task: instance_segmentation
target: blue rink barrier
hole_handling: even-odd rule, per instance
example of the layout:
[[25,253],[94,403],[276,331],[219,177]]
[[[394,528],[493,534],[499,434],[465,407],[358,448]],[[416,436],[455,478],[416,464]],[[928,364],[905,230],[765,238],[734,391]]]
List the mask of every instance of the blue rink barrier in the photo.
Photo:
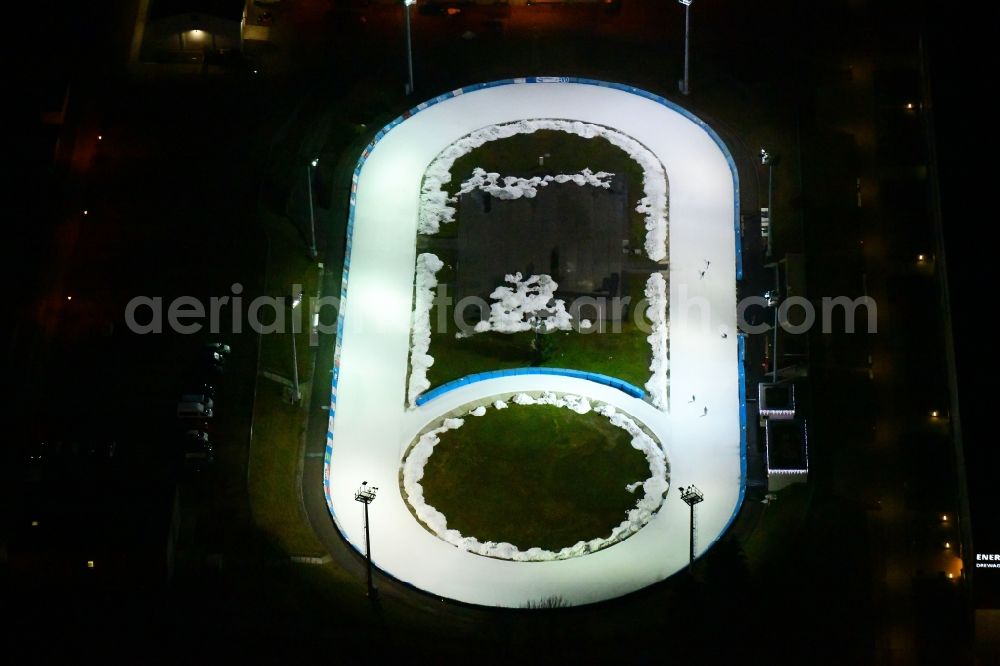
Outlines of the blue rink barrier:
[[612,387],[638,399],[644,398],[645,392],[641,389],[624,380],[597,373],[593,373],[570,369],[541,367],[526,367],[473,374],[444,384],[424,393],[419,395],[415,401],[418,406],[422,405],[449,392],[467,385],[487,380],[520,375],[555,375],[587,380]]

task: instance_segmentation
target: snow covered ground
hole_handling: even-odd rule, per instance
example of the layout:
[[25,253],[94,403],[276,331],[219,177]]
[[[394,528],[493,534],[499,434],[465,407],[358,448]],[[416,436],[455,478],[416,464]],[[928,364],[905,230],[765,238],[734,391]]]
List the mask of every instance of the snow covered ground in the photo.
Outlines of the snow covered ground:
[[602,171],[593,174],[588,168],[577,174],[564,174],[537,176],[528,179],[520,177],[504,176],[496,172],[489,172],[477,167],[469,178],[462,183],[454,200],[459,196],[478,190],[486,192],[495,198],[503,200],[510,200],[523,197],[532,198],[536,195],[539,187],[546,187],[553,182],[560,184],[572,182],[580,186],[586,185],[610,189],[614,174]]
[[[631,92],[580,83],[551,82],[502,85],[453,96],[423,109],[386,133],[369,154],[357,181],[348,291],[340,339],[339,372],[326,474],[328,499],[337,527],[358,550],[365,548],[361,509],[353,494],[363,480],[381,488],[371,508],[373,561],[382,571],[435,595],[478,604],[516,607],[557,595],[570,604],[584,604],[623,595],[671,575],[688,565],[688,511],[676,488],[694,483],[705,493],[705,501],[697,507],[698,553],[703,553],[728,525],[742,497],[737,335],[721,337],[719,330],[736,331],[735,190],[725,154],[699,124],[678,111]],[[527,118],[562,118],[616,128],[646,146],[664,164],[670,184],[669,219],[670,408],[666,413],[612,388],[580,379],[547,375],[508,376],[467,385],[408,411],[406,381],[416,254],[415,242],[422,175],[442,149],[481,127]],[[599,552],[567,560],[534,563],[497,560],[465,552],[429,533],[412,516],[402,496],[399,481],[401,457],[417,435],[446,416],[467,414],[469,402],[536,390],[571,393],[614,406],[647,425],[663,443],[670,466],[670,487],[662,508],[644,528],[630,538]]]

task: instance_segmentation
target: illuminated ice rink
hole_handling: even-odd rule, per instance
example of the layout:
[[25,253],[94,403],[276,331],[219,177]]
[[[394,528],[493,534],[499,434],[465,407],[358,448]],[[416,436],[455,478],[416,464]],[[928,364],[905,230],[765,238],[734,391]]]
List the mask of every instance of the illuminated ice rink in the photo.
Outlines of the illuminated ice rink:
[[[481,605],[517,607],[557,595],[573,606],[621,596],[672,575],[688,565],[688,507],[680,500],[678,488],[693,483],[705,493],[705,501],[697,506],[698,554],[707,550],[731,522],[742,498],[741,431],[736,313],[736,195],[733,176],[726,155],[704,128],[681,112],[632,92],[582,83],[511,83],[457,95],[426,107],[390,130],[371,150],[357,180],[353,231],[335,400],[326,464],[327,499],[337,526],[354,547],[364,552],[362,509],[353,494],[364,479],[380,489],[370,510],[373,563],[386,574],[438,596]],[[443,148],[480,127],[530,118],[570,119],[612,127],[640,141],[662,161],[669,181],[670,409],[664,412],[610,387],[585,380],[547,375],[510,376],[467,385],[410,410],[406,408],[406,387],[420,185],[425,169]],[[611,404],[644,423],[662,441],[671,467],[670,488],[659,513],[635,535],[598,553],[561,561],[517,562],[488,558],[464,552],[432,535],[411,516],[398,482],[401,459],[411,441],[424,428],[464,404],[496,394],[541,390],[564,391]]]

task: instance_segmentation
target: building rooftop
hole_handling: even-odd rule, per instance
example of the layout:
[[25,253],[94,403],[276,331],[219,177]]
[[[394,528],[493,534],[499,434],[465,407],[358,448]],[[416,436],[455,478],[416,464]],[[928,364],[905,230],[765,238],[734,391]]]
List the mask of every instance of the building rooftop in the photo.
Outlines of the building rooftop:
[[767,419],[765,427],[768,473],[795,472],[808,472],[808,454],[807,425],[805,420],[779,420]]
[[795,418],[795,386],[791,383],[758,383],[758,404],[759,414],[770,418],[785,419]]

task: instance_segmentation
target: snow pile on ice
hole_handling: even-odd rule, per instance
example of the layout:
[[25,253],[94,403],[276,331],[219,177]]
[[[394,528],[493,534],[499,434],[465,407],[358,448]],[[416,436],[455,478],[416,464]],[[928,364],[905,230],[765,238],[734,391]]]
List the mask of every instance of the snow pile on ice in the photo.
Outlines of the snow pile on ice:
[[650,275],[645,288],[645,295],[649,303],[645,315],[652,324],[652,329],[647,338],[652,350],[652,359],[649,368],[653,373],[645,386],[650,395],[653,405],[662,410],[667,410],[669,397],[668,384],[668,331],[667,308],[668,298],[665,279],[661,273],[655,272]]
[[592,406],[588,399],[583,397],[569,394],[560,396],[552,392],[546,391],[541,393],[538,397],[534,397],[526,393],[520,393],[515,395],[511,400],[519,405],[549,405],[568,408],[579,414],[585,414],[592,410]]
[[[602,404],[595,408],[596,412],[608,418],[612,424],[627,431],[633,438],[631,443],[634,448],[643,452],[650,466],[651,477],[641,484],[645,495],[639,501],[636,508],[629,512],[628,519],[615,529],[627,529],[626,535],[636,531],[646,524],[661,505],[669,486],[669,466],[662,450],[650,436],[630,417],[624,413],[617,411],[612,405]],[[635,487],[629,487],[630,492],[634,492]]]
[[[470,178],[462,183],[458,195],[466,194],[477,189],[481,190],[498,199],[507,200],[535,197],[539,187],[545,187],[553,181],[560,184],[572,182],[580,186],[588,185],[608,189],[614,174],[601,171],[596,173],[586,169],[577,174],[566,174],[539,176],[528,179],[510,176],[501,178],[500,173],[488,172],[481,168],[477,167]],[[448,199],[453,204],[458,196]]]
[[449,198],[443,186],[452,180],[451,170],[455,160],[488,142],[543,130],[563,131],[585,138],[602,137],[626,152],[643,170],[643,195],[635,209],[645,216],[646,237],[645,249],[650,260],[659,261],[666,258],[668,188],[665,170],[655,155],[635,139],[611,128],[577,121],[550,119],[533,119],[487,126],[475,131],[452,144],[439,154],[427,169],[421,189],[421,202],[418,220],[418,234],[436,234],[442,223],[454,222],[455,198]]
[[410,503],[419,519],[435,533],[442,537],[448,531],[445,517],[439,512],[424,501],[422,487],[419,482],[423,478],[425,463],[433,452],[433,448],[440,440],[439,435],[444,432],[461,427],[464,423],[463,419],[448,418],[444,420],[442,425],[423,434],[411,450],[403,464],[403,486]]
[[[464,419],[446,418],[440,426],[423,434],[412,448],[403,463],[403,487],[408,501],[420,521],[440,538],[463,550],[484,556],[517,561],[542,561],[567,559],[591,553],[623,540],[646,525],[662,504],[669,485],[669,466],[662,449],[632,418],[609,405],[601,403],[592,406],[589,400],[581,396],[543,392],[537,398],[525,393],[516,394],[511,401],[519,405],[549,405],[570,409],[581,414],[593,410],[609,419],[612,424],[623,429],[632,436],[631,445],[645,455],[650,468],[650,477],[644,481],[627,484],[626,489],[632,493],[642,487],[643,495],[621,523],[614,528],[609,536],[580,542],[555,552],[536,547],[522,551],[510,543],[481,542],[473,537],[464,536],[456,530],[448,529],[446,516],[425,501],[421,484],[426,463],[439,441],[441,433],[464,426]],[[497,400],[492,404],[495,409],[508,408],[508,402]]]
[[426,376],[427,370],[435,361],[428,353],[431,334],[430,313],[438,280],[436,274],[443,266],[443,262],[433,253],[422,253],[417,257],[415,275],[415,295],[411,329],[411,348],[410,363],[411,369],[408,388],[408,399],[411,407],[416,405],[416,398],[431,386]]
[[504,280],[513,286],[500,286],[489,295],[495,301],[491,306],[489,319],[478,322],[473,329],[477,333],[482,333],[490,330],[503,333],[512,333],[535,330],[536,326],[540,326],[545,333],[557,330],[567,331],[572,329],[571,323],[572,317],[567,311],[563,300],[552,298],[558,284],[548,275],[533,275],[524,280],[519,272],[512,275],[507,273]]

